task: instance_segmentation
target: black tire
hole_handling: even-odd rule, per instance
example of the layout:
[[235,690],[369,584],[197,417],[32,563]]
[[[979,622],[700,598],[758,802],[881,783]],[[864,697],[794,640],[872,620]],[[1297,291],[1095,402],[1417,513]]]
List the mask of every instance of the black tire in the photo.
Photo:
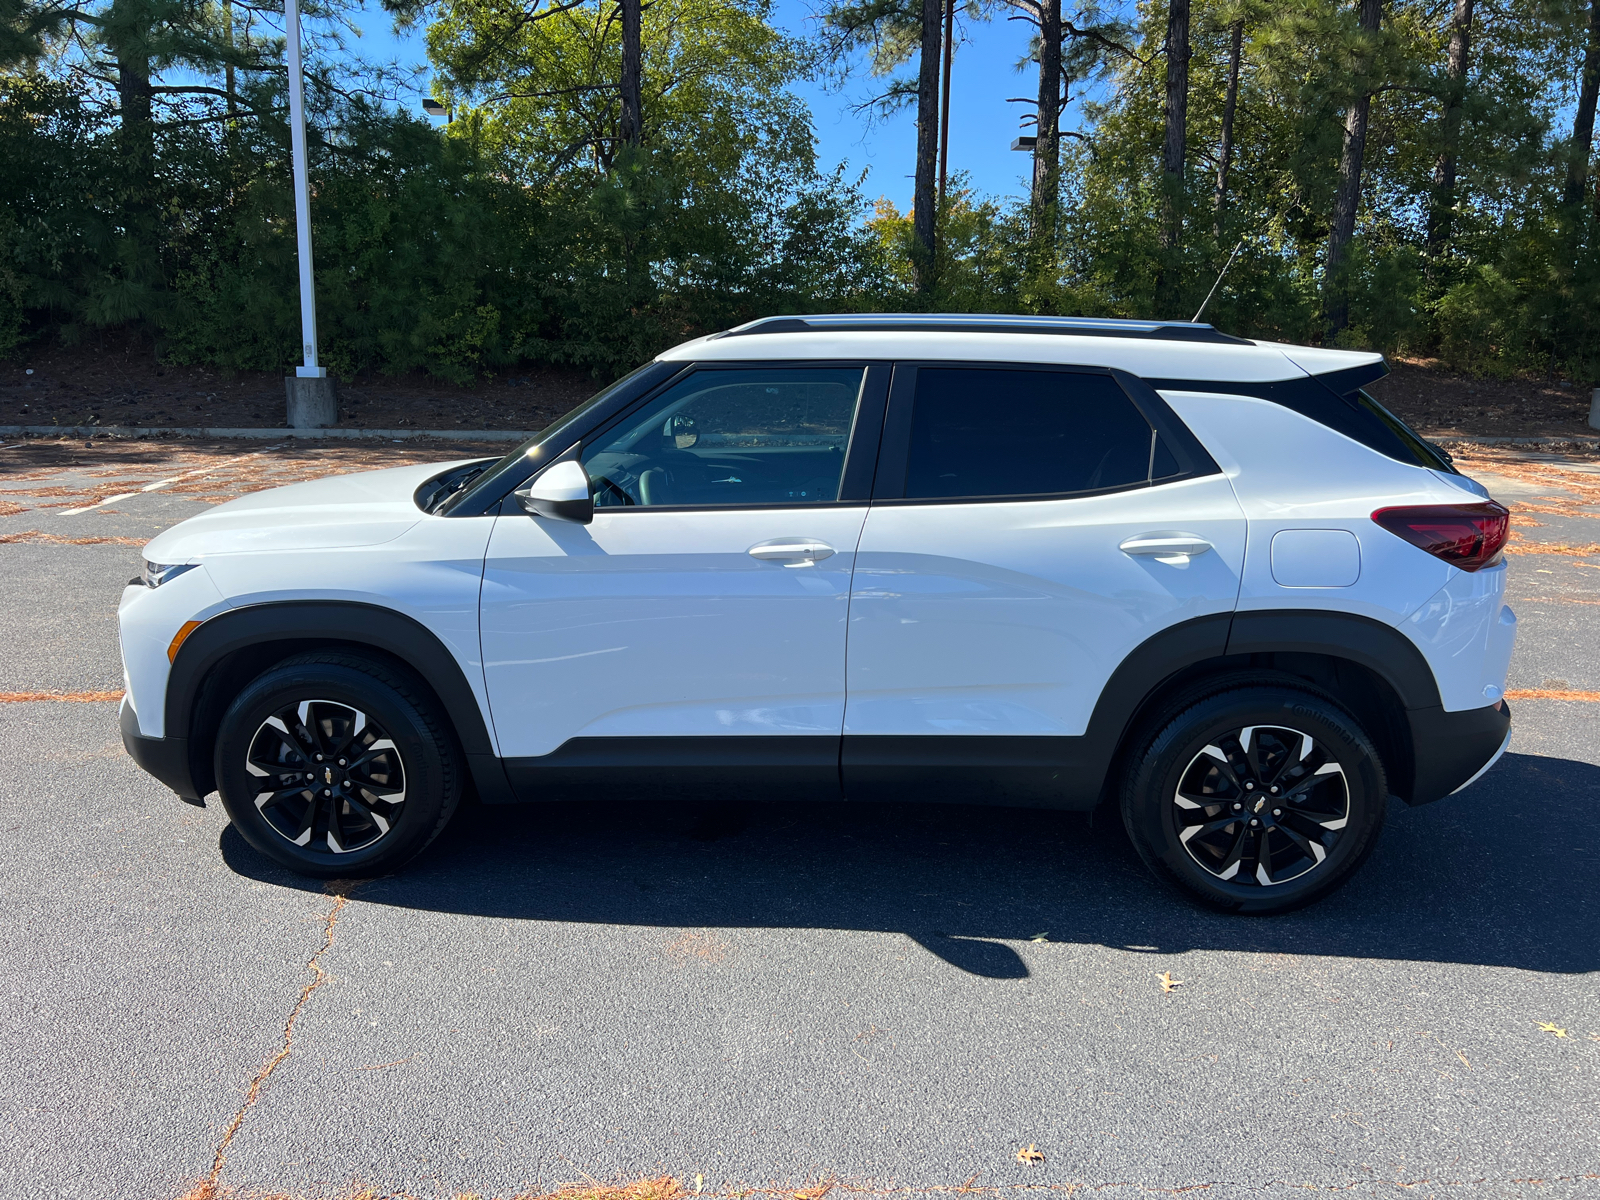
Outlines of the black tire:
[[1188,896],[1222,911],[1263,915],[1288,911],[1313,903],[1343,885],[1371,852],[1384,822],[1388,794],[1383,764],[1361,724],[1331,696],[1297,684],[1259,681],[1188,699],[1153,722],[1135,742],[1132,766],[1124,778],[1121,800],[1122,817],[1136,850],[1153,873]]
[[238,832],[257,850],[297,873],[322,879],[370,877],[392,871],[422,851],[444,828],[461,800],[463,774],[453,732],[432,696],[409,672],[357,655],[331,651],[300,654],[266,671],[241,691],[222,718],[215,749],[215,768],[221,800]]

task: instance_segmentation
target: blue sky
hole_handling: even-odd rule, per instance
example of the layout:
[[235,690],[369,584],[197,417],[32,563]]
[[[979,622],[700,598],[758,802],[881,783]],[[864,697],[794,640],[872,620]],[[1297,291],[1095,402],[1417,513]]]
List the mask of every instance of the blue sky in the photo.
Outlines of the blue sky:
[[[1005,20],[1003,14],[988,22],[958,22],[958,40],[952,82],[950,170],[967,172],[976,191],[993,197],[1026,195],[1030,156],[1008,148],[1022,130],[1018,119],[1032,108],[1004,102],[1007,97],[1031,95],[1037,87],[1031,70],[1018,74],[1014,65],[1026,52],[1030,25]],[[822,168],[844,161],[854,173],[867,169],[866,193],[887,196],[903,210],[910,207],[916,129],[910,111],[871,124],[851,111],[852,103],[874,93],[874,81],[863,73],[837,94],[806,83],[795,89],[812,108]],[[359,21],[364,33],[359,48],[365,57],[379,59],[394,57],[404,64],[425,65],[426,56],[420,33],[396,39],[389,18],[373,0],[369,0]],[[774,23],[794,34],[810,33],[813,26],[808,0],[775,0]]]

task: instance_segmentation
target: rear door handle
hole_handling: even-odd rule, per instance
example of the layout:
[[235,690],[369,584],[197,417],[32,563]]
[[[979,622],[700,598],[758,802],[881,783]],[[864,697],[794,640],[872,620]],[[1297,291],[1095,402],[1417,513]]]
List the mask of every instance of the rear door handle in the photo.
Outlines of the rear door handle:
[[1135,535],[1120,542],[1119,549],[1130,555],[1141,556],[1153,556],[1159,561],[1184,559],[1202,554],[1213,549],[1213,545],[1196,534],[1159,532]]
[[811,538],[779,538],[756,544],[748,549],[748,555],[761,560],[781,563],[786,566],[799,566],[808,565],[832,556],[835,552],[834,548],[822,541]]

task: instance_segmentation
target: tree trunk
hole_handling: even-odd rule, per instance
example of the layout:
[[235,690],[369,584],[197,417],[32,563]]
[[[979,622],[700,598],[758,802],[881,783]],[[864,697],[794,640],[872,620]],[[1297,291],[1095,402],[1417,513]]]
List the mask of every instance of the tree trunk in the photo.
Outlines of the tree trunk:
[[917,141],[913,211],[913,262],[916,291],[923,296],[932,290],[935,268],[936,209],[936,179],[938,152],[938,92],[941,52],[942,0],[922,0],[921,39],[917,109]]
[[236,112],[236,88],[235,65],[232,58],[235,44],[234,35],[234,18],[231,0],[225,0],[222,6],[224,25],[225,46],[229,57],[225,67],[225,90],[227,94],[226,104],[229,115],[233,116]]
[[1222,117],[1214,202],[1215,221],[1214,235],[1221,239],[1233,145],[1233,127],[1236,110],[1242,49],[1243,18],[1233,21],[1230,30],[1231,37],[1225,99]]
[[942,208],[946,200],[950,125],[950,100],[954,47],[954,19],[957,0],[945,0],[943,69],[940,110],[940,130],[938,202]]
[[149,59],[143,56],[118,52],[117,57],[117,89],[118,93],[121,143],[132,182],[147,183],[153,177],[154,159],[154,128]]
[[1442,147],[1435,164],[1427,237],[1427,249],[1431,258],[1441,254],[1451,239],[1457,177],[1457,153],[1473,18],[1473,0],[1455,0],[1447,58],[1446,93],[1443,116]]
[[1565,205],[1575,206],[1583,200],[1592,152],[1597,100],[1600,95],[1600,0],[1591,0],[1581,84],[1563,198]]
[[1035,235],[1043,244],[1052,241],[1055,233],[1059,180],[1059,127],[1062,85],[1061,41],[1062,37],[1061,0],[1039,0],[1040,35],[1038,96],[1031,202]]
[[642,102],[641,87],[642,65],[641,32],[641,0],[619,0],[621,19],[622,55],[620,86],[621,100],[620,136],[623,144],[638,147],[642,141]]
[[[1358,85],[1362,89],[1350,105],[1346,116],[1342,151],[1324,274],[1325,314],[1329,339],[1348,326],[1348,302],[1338,276],[1349,244],[1353,237],[1361,190],[1365,142],[1371,102],[1370,81],[1366,77],[1371,61],[1370,51],[1363,51],[1357,67]],[[1359,27],[1365,34],[1375,34],[1381,25],[1382,0],[1360,0]]]
[[1162,208],[1160,243],[1163,253],[1156,280],[1157,304],[1165,313],[1175,306],[1178,274],[1176,255],[1182,240],[1182,200],[1186,146],[1188,75],[1190,55],[1190,0],[1170,0],[1165,46],[1166,59],[1165,134],[1163,149]]

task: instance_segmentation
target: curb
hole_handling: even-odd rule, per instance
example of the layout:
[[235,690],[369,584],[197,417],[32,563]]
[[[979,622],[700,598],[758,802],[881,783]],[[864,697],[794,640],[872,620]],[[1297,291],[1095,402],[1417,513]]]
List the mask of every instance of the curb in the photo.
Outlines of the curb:
[[531,431],[497,430],[397,430],[330,428],[312,429],[274,428],[129,427],[125,426],[35,426],[9,425],[0,427],[0,436],[61,436],[75,438],[112,437],[131,438],[192,437],[198,438],[259,439],[302,438],[307,439],[370,439],[399,440],[431,438],[453,441],[488,441],[521,442],[531,436]]
[[[454,441],[520,442],[531,436],[533,431],[499,430],[431,430],[324,428],[316,429],[93,426],[41,426],[0,425],[0,436],[60,436],[76,438],[110,437],[135,438],[185,437],[231,439],[279,439],[407,440],[427,438]],[[1600,438],[1443,436],[1428,439],[1444,444],[1547,447],[1574,446],[1592,450],[1600,449]]]
[[1465,444],[1489,446],[1530,446],[1541,447],[1574,446],[1589,449],[1600,449],[1600,439],[1590,439],[1567,437],[1539,437],[1527,438],[1456,436],[1428,438],[1442,444]]

